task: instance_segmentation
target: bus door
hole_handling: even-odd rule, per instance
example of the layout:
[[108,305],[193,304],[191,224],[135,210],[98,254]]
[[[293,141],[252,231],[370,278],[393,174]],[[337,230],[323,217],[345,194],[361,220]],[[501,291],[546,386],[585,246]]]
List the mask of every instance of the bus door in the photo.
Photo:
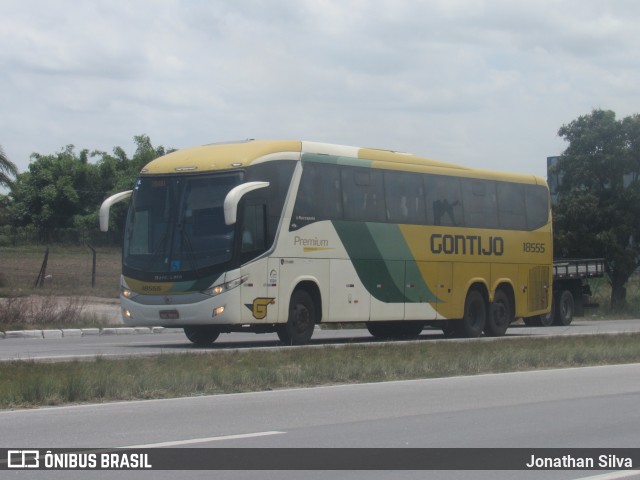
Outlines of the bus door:
[[241,318],[243,323],[275,323],[278,317],[277,298],[280,272],[279,267],[279,260],[266,257],[259,258],[268,248],[267,227],[267,209],[266,200],[262,198],[246,198],[242,210],[242,222],[240,232],[240,253],[242,261],[248,262],[242,267],[242,275],[247,275],[247,281],[242,285],[241,300]]

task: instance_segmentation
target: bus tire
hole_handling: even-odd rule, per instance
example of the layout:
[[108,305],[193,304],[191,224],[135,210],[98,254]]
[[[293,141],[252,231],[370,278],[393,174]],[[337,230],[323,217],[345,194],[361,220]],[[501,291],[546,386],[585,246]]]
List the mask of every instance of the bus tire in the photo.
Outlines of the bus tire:
[[382,322],[367,322],[367,329],[372,336],[383,339],[409,339],[418,337],[424,328],[426,322],[420,321],[386,321]]
[[366,326],[368,331],[373,337],[382,339],[391,338],[392,334],[389,322],[367,322]]
[[557,301],[555,302],[554,313],[554,324],[560,326],[569,326],[572,322],[575,310],[575,305],[572,293],[568,290],[562,290],[557,296]]
[[195,326],[191,327],[184,327],[184,332],[187,338],[194,344],[200,346],[206,346],[210,345],[215,342],[219,335],[220,335],[220,331],[216,327],[212,326]]
[[443,321],[440,327],[443,332],[444,336],[447,338],[455,337],[457,333],[458,328],[457,330],[456,322],[454,321]]
[[293,292],[290,301],[288,319],[286,323],[278,326],[277,332],[279,339],[287,345],[301,345],[307,343],[311,338],[315,328],[316,320],[316,312],[311,295],[306,291],[302,289],[298,289]]
[[476,338],[480,336],[484,330],[487,318],[487,304],[483,295],[478,289],[471,289],[468,293],[465,301],[463,318],[458,323],[458,333],[461,337],[468,338]]
[[542,314],[538,316],[538,324],[541,326],[545,327],[552,326],[554,323],[554,315],[555,317],[553,310],[552,311],[546,314]]
[[514,314],[509,297],[502,289],[498,289],[494,296],[494,301],[490,304],[489,313],[484,329],[485,335],[492,337],[499,337],[504,335],[508,327],[513,320]]

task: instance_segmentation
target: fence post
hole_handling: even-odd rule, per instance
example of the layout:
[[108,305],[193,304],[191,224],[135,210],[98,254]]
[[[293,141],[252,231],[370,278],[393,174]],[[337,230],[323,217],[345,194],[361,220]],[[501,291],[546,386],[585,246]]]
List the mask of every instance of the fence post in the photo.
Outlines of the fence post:
[[88,248],[92,251],[92,258],[93,256],[92,263],[92,283],[91,281],[92,288],[95,288],[96,276],[96,251],[91,245],[87,244]]
[[49,251],[49,247],[47,246],[44,257],[39,274],[34,287],[43,287],[46,274],[46,270],[48,261]]

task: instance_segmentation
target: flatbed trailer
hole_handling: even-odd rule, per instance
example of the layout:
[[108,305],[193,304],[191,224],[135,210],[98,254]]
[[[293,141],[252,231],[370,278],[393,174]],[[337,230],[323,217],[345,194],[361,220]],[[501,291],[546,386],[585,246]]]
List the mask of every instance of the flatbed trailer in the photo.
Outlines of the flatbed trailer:
[[549,326],[553,325],[562,326],[570,325],[574,317],[583,316],[585,307],[595,307],[599,305],[593,302],[589,279],[603,277],[605,273],[605,263],[603,259],[563,259],[554,261],[553,268],[553,287],[551,312],[546,315],[525,319],[526,325],[536,325]]

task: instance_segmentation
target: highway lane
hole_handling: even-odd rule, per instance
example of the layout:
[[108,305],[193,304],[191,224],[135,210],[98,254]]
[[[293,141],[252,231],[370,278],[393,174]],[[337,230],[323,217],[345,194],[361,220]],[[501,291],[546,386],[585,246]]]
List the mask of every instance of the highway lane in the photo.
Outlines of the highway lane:
[[[128,402],[0,412],[0,448],[114,447],[279,447],[381,447],[479,447],[500,449],[504,447],[605,448],[639,447],[640,442],[640,364],[597,367],[341,386],[162,400]],[[190,472],[150,472],[19,472],[9,472],[5,478],[85,479],[138,478],[170,479],[179,478],[262,479],[384,479],[388,478],[479,479],[575,479],[601,475],[606,472],[552,471],[417,471],[346,471]]]
[[[114,356],[139,356],[163,353],[188,352],[203,352],[230,349],[259,348],[284,348],[278,340],[276,334],[261,334],[243,333],[223,334],[212,346],[204,348],[193,346],[186,338],[181,330],[171,330],[165,333],[117,335],[94,335],[79,337],[49,338],[0,338],[0,361],[15,360],[61,360],[93,358],[97,356],[109,357]],[[567,327],[527,327],[521,324],[515,324],[510,327],[504,339],[526,336],[557,335],[574,335],[608,333],[640,332],[640,320],[592,320],[576,319],[573,324]],[[323,330],[317,329],[310,344],[313,346],[376,342],[366,330]],[[445,339],[440,330],[426,328],[417,341],[432,341]],[[450,339],[446,341],[462,341]],[[489,342],[494,339],[484,339]]]

